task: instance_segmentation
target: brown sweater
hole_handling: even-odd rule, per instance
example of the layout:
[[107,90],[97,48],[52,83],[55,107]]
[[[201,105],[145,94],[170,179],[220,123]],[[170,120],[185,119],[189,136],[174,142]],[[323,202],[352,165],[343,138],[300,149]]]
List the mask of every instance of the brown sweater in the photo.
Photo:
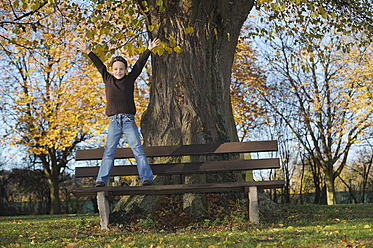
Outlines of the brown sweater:
[[107,68],[98,57],[95,53],[91,52],[88,55],[102,76],[105,87],[106,101],[107,99],[106,114],[108,116],[121,113],[128,114],[136,114],[136,109],[134,99],[134,83],[136,79],[140,74],[148,59],[150,55],[150,51],[148,48],[140,57],[135,64],[132,69],[130,73],[119,80],[117,79],[107,71]]

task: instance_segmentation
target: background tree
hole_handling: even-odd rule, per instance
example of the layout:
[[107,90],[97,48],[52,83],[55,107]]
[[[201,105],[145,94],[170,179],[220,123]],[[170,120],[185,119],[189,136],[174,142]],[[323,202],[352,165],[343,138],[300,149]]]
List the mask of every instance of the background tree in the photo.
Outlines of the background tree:
[[[356,199],[357,203],[358,202],[366,203],[366,196],[367,190],[372,188],[373,178],[372,172],[373,162],[373,150],[371,144],[365,144],[365,146],[360,148],[356,153],[353,160],[352,159],[351,165],[347,168],[347,172],[343,175],[340,176],[340,178],[343,182],[345,186],[349,188],[351,195],[355,196],[358,191],[361,195],[360,201]],[[354,186],[352,189],[352,181]]]
[[[14,28],[23,28],[30,27],[34,29],[41,26],[39,22],[43,18],[41,9],[47,5],[49,1],[21,1],[23,2],[18,1],[2,1],[0,4],[0,28],[7,30]],[[4,34],[2,31],[1,37],[7,39],[6,32]]]
[[[346,49],[354,44],[356,40],[349,40],[326,20],[323,25],[315,21],[314,12],[305,12],[302,5],[294,5],[286,10],[277,14],[283,18],[281,22],[273,22],[271,14],[267,22],[262,22],[263,35],[268,53],[264,55],[268,63],[268,70],[271,74],[268,78],[268,85],[265,91],[258,91],[264,100],[286,123],[311,158],[312,163],[323,170],[327,193],[327,204],[335,204],[334,190],[334,182],[345,166],[349,152],[352,146],[370,125],[372,118],[372,110],[369,99],[363,97],[367,85],[362,80],[357,84],[346,78],[346,74],[343,68],[348,68],[357,74],[361,74],[359,68],[344,60],[344,56],[348,54]],[[303,15],[303,21],[299,22],[298,17]],[[324,19],[328,19],[328,13]]]
[[260,105],[264,102],[259,101],[259,98],[255,92],[255,90],[260,84],[264,89],[266,80],[265,71],[258,65],[259,56],[258,52],[254,50],[250,40],[246,34],[250,28],[250,26],[246,25],[241,32],[242,33],[238,41],[232,69],[232,80],[230,88],[231,103],[235,122],[240,142],[253,139],[253,130],[259,129],[264,125],[269,124],[268,119],[267,110],[265,105]]
[[96,75],[91,77],[85,59],[83,63],[81,59],[75,55],[74,39],[76,27],[69,24],[66,20],[53,15],[53,6],[43,8],[51,14],[38,23],[44,27],[35,33],[32,27],[26,26],[22,32],[15,31],[8,35],[14,42],[9,43],[7,39],[2,39],[0,43],[2,50],[2,82],[1,94],[4,105],[2,114],[3,122],[7,124],[7,138],[14,145],[23,145],[27,147],[28,153],[33,155],[41,162],[43,170],[48,180],[50,188],[51,214],[60,213],[59,184],[60,176],[67,167],[72,152],[79,143],[99,134],[106,124],[102,115],[104,106],[102,85],[98,83]]
[[323,176],[322,169],[317,163],[315,163],[311,156],[306,152],[302,152],[301,154],[302,172],[302,177],[304,178],[302,190],[305,190],[305,192],[310,193],[314,192],[315,196],[313,202],[315,204],[326,204],[326,198],[325,200],[326,195],[325,190],[325,181]]
[[[41,170],[17,169],[13,169],[8,178],[8,194],[11,193],[12,202],[27,202],[29,205],[29,209],[28,213],[32,214],[36,212],[46,214],[47,209],[42,209],[42,202],[46,202],[50,206],[50,199],[49,195],[50,193],[50,189],[48,183],[45,173]],[[31,204],[36,202],[40,203],[39,204],[39,209],[33,209]]]

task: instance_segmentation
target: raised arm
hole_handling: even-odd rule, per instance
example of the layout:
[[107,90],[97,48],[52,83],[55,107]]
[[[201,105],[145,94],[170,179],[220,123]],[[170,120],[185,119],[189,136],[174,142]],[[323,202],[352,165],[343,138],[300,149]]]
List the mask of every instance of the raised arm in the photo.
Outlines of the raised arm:
[[87,43],[83,41],[79,41],[78,44],[78,49],[82,52],[87,54],[88,56],[92,61],[100,73],[103,77],[104,79],[109,74],[106,67],[102,62],[98,56],[90,50]]
[[129,75],[136,78],[137,77],[139,76],[142,70],[145,65],[147,60],[150,55],[150,51],[154,48],[158,46],[160,43],[159,39],[157,38],[152,41],[151,39],[149,42],[148,49],[142,54],[133,67],[130,74]]

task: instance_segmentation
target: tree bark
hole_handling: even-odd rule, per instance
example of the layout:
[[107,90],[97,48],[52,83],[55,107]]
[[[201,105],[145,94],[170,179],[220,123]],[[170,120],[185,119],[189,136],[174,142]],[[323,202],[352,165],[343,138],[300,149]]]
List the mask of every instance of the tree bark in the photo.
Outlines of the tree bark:
[[57,161],[52,161],[50,165],[46,155],[44,154],[43,154],[38,157],[41,159],[44,170],[44,172],[48,180],[49,185],[50,189],[50,214],[60,214],[61,212],[60,200],[59,193],[59,177],[60,173],[59,172],[60,168],[56,162]]
[[310,158],[308,158],[309,163],[311,167],[313,177],[313,181],[315,189],[315,193],[314,204],[320,204],[323,202],[321,194],[322,189],[321,184],[322,186],[321,179],[320,166],[317,165],[315,161],[314,161]]
[[59,178],[57,177],[58,178],[49,179],[48,181],[50,185],[50,189],[51,205],[50,214],[60,214],[61,212],[61,207],[59,193]]
[[[169,55],[166,51],[161,57],[152,53],[152,77],[150,91],[150,102],[146,111],[142,116],[141,127],[145,146],[164,145],[180,145],[214,143],[233,141],[239,141],[232,112],[230,96],[231,71],[236,47],[241,28],[253,6],[254,1],[241,0],[233,1],[226,0],[210,1],[203,0],[177,1],[163,1],[164,12],[159,11],[155,0],[147,1],[149,11],[144,13],[148,25],[159,25],[156,29],[149,33],[150,40],[159,37],[164,43],[172,36],[181,50],[180,55],[174,52]],[[189,212],[196,216],[204,214],[204,200],[202,196],[187,194],[184,198],[184,209],[189,209]],[[206,176],[189,176],[182,179],[186,183],[196,183],[206,181]],[[185,30],[193,26],[194,32],[190,34]],[[138,5],[142,8],[142,1],[138,0]],[[162,181],[173,181],[158,177]]]
[[335,194],[334,176],[333,169],[330,170],[325,170],[324,172],[325,176],[326,194],[327,201],[327,205],[336,205]]
[[67,158],[71,152],[73,148],[77,145],[74,143],[71,148],[67,149],[59,154],[58,152],[52,149],[50,150],[48,155],[44,154],[39,155],[39,157],[42,162],[44,172],[48,180],[49,185],[50,189],[50,214],[61,214],[60,186],[60,180],[61,168],[65,168],[67,164]]
[[[147,110],[142,117],[141,128],[146,145],[186,144],[234,141],[238,140],[231,107],[230,94],[231,70],[236,46],[240,30],[252,7],[253,1],[233,1],[178,1],[165,4],[166,12],[151,11],[156,8],[155,1],[148,1],[150,8],[150,14],[147,19],[149,25],[159,24],[158,28],[149,34],[150,38],[160,37],[164,41],[172,35],[182,50],[181,54],[173,53],[169,55],[166,51],[161,57],[152,54],[152,83],[150,93],[150,102]],[[189,27],[194,27],[194,33],[189,34],[185,31]]]

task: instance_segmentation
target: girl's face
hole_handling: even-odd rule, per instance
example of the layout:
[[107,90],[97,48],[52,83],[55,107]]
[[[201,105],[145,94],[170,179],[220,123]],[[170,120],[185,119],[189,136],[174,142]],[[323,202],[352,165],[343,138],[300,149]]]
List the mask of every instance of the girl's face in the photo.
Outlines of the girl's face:
[[125,66],[123,62],[117,61],[115,62],[114,62],[112,67],[113,75],[115,78],[119,80],[122,79],[127,72],[127,68]]

